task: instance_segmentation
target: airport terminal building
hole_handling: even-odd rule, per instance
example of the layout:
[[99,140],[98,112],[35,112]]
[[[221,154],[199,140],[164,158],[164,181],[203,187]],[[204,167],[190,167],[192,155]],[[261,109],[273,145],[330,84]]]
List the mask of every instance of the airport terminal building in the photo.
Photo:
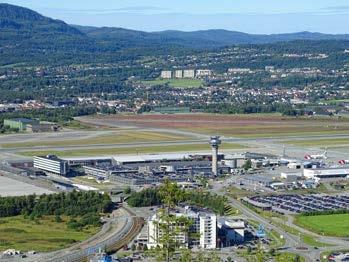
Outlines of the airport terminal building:
[[42,171],[58,175],[66,176],[67,175],[69,171],[69,167],[68,162],[61,159],[56,156],[52,155],[49,155],[45,156],[38,156],[34,157],[34,168],[36,168],[42,170]]

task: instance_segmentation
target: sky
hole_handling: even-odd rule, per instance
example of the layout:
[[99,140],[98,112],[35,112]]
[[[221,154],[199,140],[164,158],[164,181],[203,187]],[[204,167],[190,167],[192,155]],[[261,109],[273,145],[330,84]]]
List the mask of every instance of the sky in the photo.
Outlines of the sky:
[[179,30],[188,31],[211,29],[224,29],[249,33],[260,34],[287,33],[305,31],[328,33],[349,33],[349,0],[174,0],[170,1],[162,0],[64,0],[57,1],[49,0],[7,0],[6,3],[27,7],[47,16],[65,21],[70,24],[97,26],[119,27],[145,31]]

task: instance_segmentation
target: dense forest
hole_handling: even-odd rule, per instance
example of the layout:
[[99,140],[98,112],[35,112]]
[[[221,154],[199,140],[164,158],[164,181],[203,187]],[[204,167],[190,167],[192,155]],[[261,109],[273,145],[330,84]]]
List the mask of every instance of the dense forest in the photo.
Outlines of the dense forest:
[[55,214],[71,216],[80,216],[91,213],[109,213],[112,209],[112,203],[108,195],[92,191],[87,192],[83,192],[73,191],[75,192],[44,195],[38,196],[34,195],[13,197],[0,197],[0,217],[7,217],[20,215],[35,216],[35,217],[49,215],[55,215]]
[[[220,196],[214,195],[208,192],[200,191],[184,191],[183,189],[183,194],[180,195],[183,196],[183,199],[179,199],[175,202],[185,203],[184,204],[192,205],[209,209],[220,215],[224,215],[226,211],[225,206],[226,208],[226,198]],[[140,207],[160,205],[163,203],[161,196],[157,188],[153,188],[149,189],[146,189],[139,192],[133,192],[129,198],[128,197],[127,203],[131,206],[136,207]]]
[[75,117],[80,116],[95,114],[98,110],[94,107],[66,107],[66,108],[30,110],[5,113],[0,113],[0,133],[7,131],[3,124],[4,119],[21,118],[37,119],[41,121],[46,121],[61,124],[63,125],[70,121]]
[[11,197],[0,197],[0,217],[8,217],[22,215],[30,219],[36,219],[45,216],[56,216],[56,223],[61,221],[60,215],[70,216],[70,219],[68,223],[68,227],[73,229],[78,230],[88,225],[98,226],[100,223],[100,213],[107,213],[112,211],[113,205],[108,195],[92,191],[86,192],[79,192],[75,191],[68,193],[63,193],[37,196],[35,195]]
[[[332,40],[335,45],[342,46],[344,42],[336,40],[349,40],[349,35],[330,35],[315,33],[303,32],[292,34],[258,35],[222,30],[211,30],[191,32],[169,31],[150,33],[119,28],[71,26],[62,21],[52,19],[41,15],[27,8],[5,4],[0,4],[0,65],[5,65],[25,62],[33,64],[49,64],[53,65],[73,63],[77,64],[96,62],[109,63],[119,61],[132,61],[140,56],[157,55],[179,55],[192,54],[197,51],[221,48],[225,46],[238,45],[265,44],[267,49],[276,49],[269,43],[284,42],[298,40],[299,42],[291,46],[286,43],[279,47],[286,51],[295,50],[308,50],[309,44],[320,51],[323,47],[320,40]],[[318,41],[313,43],[305,40]],[[332,44],[328,41],[327,46]]]

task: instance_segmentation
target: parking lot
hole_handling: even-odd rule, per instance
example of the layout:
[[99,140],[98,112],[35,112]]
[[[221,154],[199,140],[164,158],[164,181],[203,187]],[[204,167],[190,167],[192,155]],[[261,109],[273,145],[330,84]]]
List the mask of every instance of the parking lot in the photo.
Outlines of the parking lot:
[[336,196],[322,195],[297,195],[292,194],[288,195],[262,196],[249,197],[249,201],[251,204],[263,206],[267,208],[268,207],[274,211],[285,213],[299,213],[317,211],[335,210],[342,209],[349,209],[349,196],[347,195]]
[[19,196],[35,194],[37,195],[54,193],[52,191],[42,188],[29,184],[16,180],[12,179],[2,176],[0,176],[0,195],[1,197],[12,196]]

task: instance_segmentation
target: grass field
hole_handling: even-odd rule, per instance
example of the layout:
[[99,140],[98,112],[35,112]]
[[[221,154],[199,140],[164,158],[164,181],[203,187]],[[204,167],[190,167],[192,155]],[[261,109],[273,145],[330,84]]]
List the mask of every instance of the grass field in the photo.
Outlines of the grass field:
[[[90,156],[103,155],[142,154],[156,153],[173,152],[182,152],[205,151],[211,150],[208,144],[185,144],[183,145],[174,145],[154,146],[132,147],[101,148],[91,149],[74,150],[64,151],[25,151],[20,153],[21,155],[28,156],[32,156],[52,154],[62,157]],[[242,149],[246,147],[236,144],[228,143],[230,144],[224,143],[221,148],[222,150],[235,149]]]
[[[297,255],[292,253],[286,252],[282,253],[280,253],[276,255],[275,260],[277,262],[285,262],[296,261],[296,259]],[[299,260],[297,261],[303,262],[307,261],[302,257],[299,257]]]
[[284,143],[299,146],[307,146],[311,147],[312,146],[316,146],[324,148],[326,147],[331,148],[336,147],[344,147],[349,146],[349,138],[339,138],[333,139],[329,138],[327,139],[308,140],[296,141],[284,141]]
[[334,214],[336,215],[331,215],[309,216],[297,216],[295,220],[298,225],[308,229],[319,234],[322,234],[330,236],[345,237],[349,237],[349,214]]
[[57,140],[41,141],[29,142],[13,143],[9,143],[1,144],[0,146],[4,148],[30,147],[47,146],[58,146],[81,145],[85,145],[108,144],[116,144],[138,142],[142,142],[165,141],[179,141],[187,139],[190,139],[190,137],[161,133],[151,132],[125,131],[120,132],[116,132],[112,134],[93,137],[89,139],[77,139]]
[[[34,250],[40,252],[46,252],[64,248],[73,245],[74,243],[82,241],[97,233],[99,229],[93,227],[79,231],[68,229],[65,222],[60,223],[54,222],[54,217],[47,217],[43,218],[38,221],[32,221],[28,219],[24,219],[21,215],[16,217],[2,218],[0,220],[0,251],[6,250],[12,248],[17,250],[26,251]],[[68,219],[63,217],[62,217],[63,221]]]
[[202,86],[203,83],[202,80],[196,79],[155,79],[157,80],[143,81],[142,82],[143,84],[151,86],[168,84],[171,87],[192,88],[196,88]]
[[240,115],[228,115],[206,114],[197,113],[199,114],[161,115],[157,114],[141,115],[125,115],[103,116],[97,118],[106,125],[109,123],[120,123],[134,125],[142,127],[162,128],[184,130],[208,135],[217,134],[233,137],[274,137],[297,136],[343,134],[348,134],[349,130],[349,121],[322,117],[312,118],[301,117],[299,118],[285,117],[278,114],[262,114]]
[[329,104],[335,104],[344,103],[348,103],[349,101],[349,99],[334,99],[330,100],[323,100],[321,101]]

